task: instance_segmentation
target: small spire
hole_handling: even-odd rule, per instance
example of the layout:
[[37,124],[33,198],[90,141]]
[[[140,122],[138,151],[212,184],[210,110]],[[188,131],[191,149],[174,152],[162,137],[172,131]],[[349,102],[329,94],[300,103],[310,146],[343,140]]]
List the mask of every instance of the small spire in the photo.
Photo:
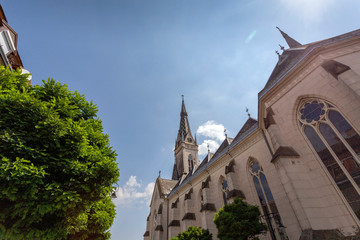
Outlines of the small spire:
[[280,32],[286,41],[289,47],[292,48],[293,48],[301,46],[301,44],[294,39],[289,36],[278,27],[276,27]]
[[227,137],[227,135],[226,128],[224,128],[224,133],[226,139]]
[[209,156],[210,152],[210,149],[209,144],[207,144],[208,154]]
[[246,106],[246,111],[249,118],[250,118],[250,115],[249,110]]
[[159,170],[159,176],[158,176],[160,179],[161,171],[162,170]]
[[284,51],[285,50],[284,46],[283,46],[279,44],[281,50]]

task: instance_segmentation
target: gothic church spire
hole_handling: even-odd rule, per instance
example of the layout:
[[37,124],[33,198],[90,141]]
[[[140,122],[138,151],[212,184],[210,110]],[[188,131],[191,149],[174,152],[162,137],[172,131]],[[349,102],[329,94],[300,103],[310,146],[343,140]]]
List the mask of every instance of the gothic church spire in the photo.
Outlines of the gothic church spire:
[[198,154],[198,147],[196,139],[194,139],[191,133],[188,117],[184,101],[184,97],[182,94],[182,103],[180,115],[180,124],[175,145],[174,153],[175,155],[175,161],[173,171],[172,180],[177,180],[181,179],[199,165]]
[[182,103],[180,117],[180,124],[176,141],[176,146],[177,146],[182,142],[194,142],[194,140],[191,134],[190,125],[189,126],[188,116],[185,105],[184,100],[184,95],[182,95]]
[[280,32],[286,41],[289,47],[292,48],[300,47],[303,44],[301,44],[294,39],[289,36],[278,27],[276,27]]

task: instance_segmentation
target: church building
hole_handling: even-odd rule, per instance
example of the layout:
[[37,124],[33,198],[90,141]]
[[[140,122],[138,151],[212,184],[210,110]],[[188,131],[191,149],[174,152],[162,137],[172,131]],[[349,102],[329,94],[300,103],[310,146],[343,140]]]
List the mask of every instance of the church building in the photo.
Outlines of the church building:
[[267,225],[268,230],[265,234],[259,235],[260,239],[279,240],[341,239],[359,232],[360,226],[360,29],[327,39],[307,44],[301,44],[279,29],[288,44],[288,49],[283,48],[276,65],[264,87],[258,94],[258,119],[248,118],[234,138],[226,137],[215,153],[210,153],[200,161],[198,155],[198,144],[191,131],[187,112],[183,98],[181,107],[180,122],[174,152],[175,156],[172,179],[157,178],[152,197],[143,240],[167,240],[186,230],[190,226],[198,226],[213,233],[213,239],[217,239],[217,229],[213,221],[214,215],[224,204],[228,204],[236,197],[242,198],[250,204],[259,206],[262,221]]

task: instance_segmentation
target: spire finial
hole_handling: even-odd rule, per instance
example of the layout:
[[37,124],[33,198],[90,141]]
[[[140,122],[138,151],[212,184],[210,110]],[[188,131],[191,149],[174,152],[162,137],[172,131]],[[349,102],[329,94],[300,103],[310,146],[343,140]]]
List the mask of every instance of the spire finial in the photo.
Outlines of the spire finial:
[[210,154],[210,148],[209,144],[207,144],[208,154]]
[[246,111],[249,118],[250,118],[250,115],[249,110],[246,106]]
[[285,50],[284,46],[283,46],[279,44],[281,50],[284,51]]
[[227,133],[226,128],[224,128],[224,133],[226,139],[227,137]]
[[280,32],[286,41],[289,47],[291,48],[295,48],[301,46],[301,44],[294,39],[289,36],[278,27],[276,27]]
[[159,176],[158,176],[160,179],[161,171],[162,170],[159,170]]
[[182,101],[184,101],[184,95],[182,93],[181,98],[182,96]]

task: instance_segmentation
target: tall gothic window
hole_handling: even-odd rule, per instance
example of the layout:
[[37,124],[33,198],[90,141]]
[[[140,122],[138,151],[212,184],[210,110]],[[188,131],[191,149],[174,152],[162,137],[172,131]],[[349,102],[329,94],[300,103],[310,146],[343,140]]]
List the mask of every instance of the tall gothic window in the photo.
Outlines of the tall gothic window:
[[258,161],[251,161],[249,170],[253,180],[256,191],[261,207],[263,214],[262,218],[266,223],[269,229],[270,234],[273,239],[286,239],[285,234],[279,213],[275,202],[269,186],[265,175],[261,166]]
[[224,205],[228,204],[227,203],[227,197],[229,189],[228,188],[228,184],[226,180],[224,178],[221,182],[221,186],[222,194]]
[[301,129],[315,151],[331,177],[358,218],[360,219],[360,139],[359,132],[351,126],[351,124],[345,119],[337,108],[325,101],[318,99],[308,99],[301,103],[298,113],[299,125]]
[[188,159],[189,172],[192,170],[194,165],[193,164],[193,158],[191,154],[190,156],[189,154]]

